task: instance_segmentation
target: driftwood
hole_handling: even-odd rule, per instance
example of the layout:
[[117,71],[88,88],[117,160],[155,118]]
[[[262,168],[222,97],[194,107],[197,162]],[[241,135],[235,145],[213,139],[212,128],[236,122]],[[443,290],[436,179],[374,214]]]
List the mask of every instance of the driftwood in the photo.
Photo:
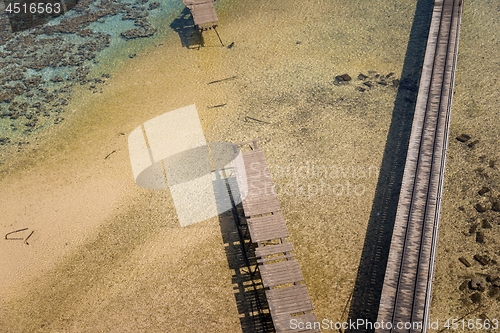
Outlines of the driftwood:
[[108,159],[112,154],[116,152],[116,150],[113,150],[112,152],[107,155],[106,155],[104,159]]
[[27,242],[30,237],[31,237],[34,232],[34,230],[33,230],[24,241],[25,244],[29,245],[29,243]]
[[252,120],[258,122],[264,123],[267,124],[272,124],[269,122],[265,121],[254,118],[253,117],[245,116],[244,121]]
[[221,103],[223,104],[220,104],[212,106],[208,106],[208,108],[214,108],[223,107],[227,105],[226,103]]
[[9,238],[8,236],[14,233],[20,232],[23,231],[28,230],[28,228],[24,228],[22,229],[16,230],[8,233],[5,235],[5,239],[8,240],[24,240],[24,238]]

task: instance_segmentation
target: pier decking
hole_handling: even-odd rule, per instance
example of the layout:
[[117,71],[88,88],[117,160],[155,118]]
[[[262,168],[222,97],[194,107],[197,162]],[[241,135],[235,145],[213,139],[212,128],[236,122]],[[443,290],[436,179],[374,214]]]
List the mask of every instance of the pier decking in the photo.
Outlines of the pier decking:
[[[264,155],[262,150],[257,148],[257,142],[253,140],[252,151],[242,152],[243,164],[236,168],[236,176],[238,183],[246,192],[242,201],[243,210],[252,243],[256,244],[255,253],[263,287],[267,289],[265,293],[273,323],[276,332],[320,332],[316,316],[312,312],[313,308],[299,264],[295,257],[293,245],[286,240],[289,235],[280,207]],[[237,145],[250,144],[243,143]]]
[[394,229],[378,314],[378,322],[391,323],[392,327],[385,327],[374,331],[378,333],[387,332],[426,332],[426,325],[428,321],[439,224],[439,218],[444,176],[450,118],[462,7],[462,0],[436,0],[432,18],[416,107]]
[[213,5],[214,0],[183,0],[184,5],[191,11],[195,25],[201,30],[206,30],[211,29],[217,27],[218,18],[215,11],[214,4]]

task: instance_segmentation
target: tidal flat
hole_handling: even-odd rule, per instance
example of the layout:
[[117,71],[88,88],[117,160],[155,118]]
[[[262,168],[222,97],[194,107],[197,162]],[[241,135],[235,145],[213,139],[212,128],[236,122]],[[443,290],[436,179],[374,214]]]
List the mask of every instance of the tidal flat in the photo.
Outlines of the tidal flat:
[[[169,1],[170,11],[150,21],[158,32],[153,36],[104,47],[90,61],[99,60],[85,72],[85,84],[49,80],[57,74],[44,69],[50,84],[70,85],[61,113],[51,103],[44,107],[35,126],[25,126],[26,116],[50,92],[36,91],[28,102],[27,113],[11,120],[9,115],[1,118],[2,137],[9,137],[1,147],[0,186],[3,190],[0,227],[4,233],[27,227],[35,231],[28,242],[0,241],[1,302],[0,325],[8,332],[166,332],[232,332],[244,330],[249,312],[240,308],[243,293],[234,279],[237,274],[224,216],[181,229],[169,191],[149,191],[135,186],[128,155],[127,136],[136,127],[154,116],[191,104],[196,104],[207,142],[239,142],[258,138],[264,151],[317,318],[343,322],[358,307],[374,311],[359,298],[351,303],[366,240],[373,236],[369,227],[378,221],[377,199],[386,153],[404,145],[391,130],[391,122],[411,123],[412,90],[399,94],[406,60],[418,63],[407,50],[418,3],[409,0],[363,1],[219,0],[216,7],[219,17],[218,31],[225,44],[233,48],[222,47],[213,31],[204,32],[205,46],[198,49],[183,48],[180,36],[170,25],[182,14],[182,6]],[[431,319],[500,317],[499,298],[486,275],[498,273],[500,213],[491,210],[479,214],[474,205],[491,203],[499,197],[499,71],[500,67],[498,5],[493,1],[467,0],[464,6],[433,296]],[[487,289],[483,292],[459,286],[471,279],[484,279]],[[454,139],[463,132],[480,141],[472,148]],[[491,259],[485,267],[472,258],[478,253]],[[483,231],[485,243],[476,243],[476,231]],[[465,267],[457,258],[466,256],[472,267]],[[345,83],[335,78],[345,73],[352,78]],[[420,8],[432,8],[432,2],[419,1]],[[474,303],[470,296],[478,291],[481,302]],[[482,196],[477,193],[483,186],[492,189]],[[12,112],[4,101],[1,112]],[[11,121],[24,130],[12,131]],[[482,220],[488,220],[492,228],[483,228]],[[207,84],[230,76],[236,79]],[[64,118],[60,124],[52,125],[58,116]],[[314,170],[340,170],[323,174]],[[425,39],[425,30],[416,35]]]

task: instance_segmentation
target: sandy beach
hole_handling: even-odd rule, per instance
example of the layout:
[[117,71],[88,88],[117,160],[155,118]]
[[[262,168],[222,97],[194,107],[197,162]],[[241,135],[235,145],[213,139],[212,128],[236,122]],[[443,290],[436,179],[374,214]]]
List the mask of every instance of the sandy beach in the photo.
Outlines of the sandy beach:
[[[242,332],[237,302],[238,290],[225,237],[226,226],[216,217],[181,229],[169,191],[144,190],[134,183],[126,140],[131,131],[149,118],[195,103],[208,142],[240,142],[259,137],[278,191],[279,200],[318,319],[347,320],[348,302],[354,286],[398,86],[377,84],[363,91],[358,75],[400,77],[415,7],[414,1],[294,1],[286,0],[222,1],[218,2],[219,32],[226,45],[234,41],[232,49],[222,47],[213,31],[204,32],[205,46],[199,50],[183,48],[178,35],[174,33],[113,69],[112,75],[99,94],[82,88],[71,101],[65,122],[0,167],[0,186],[4,194],[0,208],[0,228],[5,233],[27,227],[23,234],[34,232],[27,245],[20,241],[0,241],[0,327],[7,332]],[[471,237],[466,245],[459,225],[475,215],[473,194],[483,186],[484,178],[469,180],[468,175],[481,164],[479,156],[500,161],[498,150],[498,82],[487,68],[499,68],[498,43],[493,43],[491,32],[476,22],[489,21],[498,39],[498,7],[469,0],[464,14],[445,188],[432,311],[432,318],[462,317],[473,305],[459,303],[462,275],[475,275],[472,269],[465,273],[456,258],[476,245]],[[481,139],[480,145],[472,152],[455,142],[455,136],[465,132]],[[500,317],[498,298],[488,298],[488,309],[471,315],[475,318],[486,311],[489,318]],[[498,197],[498,166],[488,169],[490,186]],[[475,42],[483,37],[484,64],[475,60]],[[491,256],[498,257],[495,237],[499,232],[497,223],[491,233]],[[347,73],[353,78],[349,84],[334,85],[336,76]],[[209,85],[211,81],[231,77],[237,78]],[[488,267],[489,274],[499,267]],[[467,76],[476,73],[475,81]],[[465,206],[465,213],[456,209]]]

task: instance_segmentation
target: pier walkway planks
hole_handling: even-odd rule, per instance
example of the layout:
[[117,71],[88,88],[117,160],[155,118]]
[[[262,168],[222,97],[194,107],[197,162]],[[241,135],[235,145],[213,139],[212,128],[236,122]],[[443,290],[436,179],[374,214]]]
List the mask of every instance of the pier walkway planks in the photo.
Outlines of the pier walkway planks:
[[247,190],[242,201],[243,210],[252,243],[256,244],[255,253],[262,283],[266,289],[265,293],[273,323],[276,332],[321,332],[316,317],[312,312],[313,308],[298,261],[294,259],[295,255],[293,245],[287,241],[288,232],[284,218],[280,211],[280,207],[268,167],[262,150],[257,148],[257,141],[251,141],[235,145],[235,152],[239,151],[239,146],[248,144],[253,150],[242,153],[243,164],[236,168],[236,177],[239,184]]
[[214,6],[214,0],[183,0],[184,5],[191,11],[195,25],[199,27],[199,29],[203,30],[207,30],[213,28],[217,26],[218,18]]
[[[394,229],[378,314],[378,322],[392,323],[393,327],[375,330],[376,333],[425,332],[429,316],[433,275],[439,224],[439,219],[450,119],[462,7],[462,0],[435,0],[433,13],[418,95],[416,107]],[[397,328],[396,323],[411,323],[413,327]]]

